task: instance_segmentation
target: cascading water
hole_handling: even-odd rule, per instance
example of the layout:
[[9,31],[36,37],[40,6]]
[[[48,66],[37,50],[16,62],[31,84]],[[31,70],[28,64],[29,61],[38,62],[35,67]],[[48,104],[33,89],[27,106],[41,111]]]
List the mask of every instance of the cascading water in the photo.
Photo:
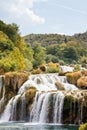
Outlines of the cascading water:
[[5,76],[0,76],[0,99],[1,97],[0,102],[0,111],[2,109],[4,101],[5,95],[5,86],[4,82]]
[[[68,83],[65,76],[58,76],[58,74],[56,73],[54,74],[43,74],[31,75],[29,78],[20,88],[17,95],[15,97],[11,98],[6,107],[4,111],[0,116],[0,121],[27,121],[31,122],[48,123],[62,123],[62,118],[64,115],[64,106],[66,94],[68,97],[68,93],[72,90],[74,91],[78,91],[78,88],[74,85]],[[77,104],[75,103],[73,108],[73,102],[72,102],[68,105],[70,105],[69,110],[70,108],[70,113],[73,113],[74,110],[74,112],[73,116],[76,112],[80,114],[80,122],[82,121],[83,117],[83,105],[82,103],[81,108],[76,111]],[[33,103],[29,105],[27,104],[32,103],[29,101],[27,101],[26,97],[27,90],[28,92],[30,88],[36,88],[36,90],[37,90],[33,101],[31,102]],[[64,89],[63,91],[59,91],[55,84],[56,82],[60,82],[64,87]],[[72,118],[70,114],[70,123],[72,123],[73,117]],[[31,93],[33,92],[30,92],[28,96],[32,97],[31,96]],[[75,110],[72,109],[74,108]],[[71,93],[70,94],[71,96]]]
[[[34,103],[33,103],[31,112],[30,117],[30,122],[38,122],[45,123],[49,122],[47,123],[51,122],[56,123],[61,123],[62,112],[64,99],[64,94],[61,92],[56,92],[58,93],[54,92],[40,93],[37,92]],[[50,119],[50,115],[52,115],[51,121]]]
[[39,91],[48,91],[57,90],[56,85],[55,87],[55,82],[57,82],[57,81],[62,83],[64,85],[64,89],[67,90],[78,90],[78,88],[74,85],[68,83],[67,84],[66,79],[64,75],[61,79],[60,75],[59,77],[57,73],[53,74],[43,74],[31,75],[28,81],[25,82],[21,88],[20,87],[19,93],[23,93],[24,92],[30,87],[34,87]]

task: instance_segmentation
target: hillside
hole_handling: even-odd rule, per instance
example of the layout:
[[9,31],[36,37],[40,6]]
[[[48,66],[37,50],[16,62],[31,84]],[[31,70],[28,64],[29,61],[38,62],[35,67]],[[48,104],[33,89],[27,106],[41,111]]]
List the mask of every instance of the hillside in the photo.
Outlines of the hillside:
[[81,33],[73,35],[73,36],[62,35],[58,34],[32,34],[24,36],[23,38],[25,42],[26,43],[30,43],[31,45],[35,42],[39,42],[41,45],[45,47],[52,44],[57,44],[66,43],[70,41],[76,41],[80,43],[81,43],[82,46],[85,46],[83,45],[87,46],[87,32],[82,33],[81,35]]
[[64,64],[62,63],[67,63],[71,64],[72,63],[76,64],[79,63],[83,63],[83,62],[87,63],[87,48],[86,50],[87,44],[87,32],[80,34],[76,34],[72,36],[69,36],[57,34],[31,34],[23,37],[24,40],[26,44],[32,46],[32,47],[37,43],[38,43],[43,47],[45,48],[46,52],[46,59],[45,57],[46,62],[58,62]]

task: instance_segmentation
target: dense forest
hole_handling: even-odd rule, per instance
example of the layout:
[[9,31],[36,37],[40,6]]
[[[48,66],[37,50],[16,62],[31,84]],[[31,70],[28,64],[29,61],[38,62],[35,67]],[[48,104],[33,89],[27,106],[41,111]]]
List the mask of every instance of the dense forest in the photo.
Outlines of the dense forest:
[[51,62],[55,63],[64,64],[86,64],[87,62],[87,48],[86,50],[87,44],[87,32],[86,32],[82,34],[76,34],[72,36],[68,36],[57,34],[32,34],[22,37],[21,36],[19,32],[19,28],[15,23],[9,24],[7,24],[2,21],[0,21],[0,72],[15,71],[23,70],[28,71],[32,70],[33,68],[37,68],[39,65]]
[[45,59],[46,63],[49,62],[57,62],[63,64],[83,64],[81,63],[86,64],[87,62],[87,48],[86,50],[87,46],[87,32],[86,32],[82,34],[76,34],[72,36],[69,36],[57,34],[31,34],[23,37],[24,40],[26,44],[31,46],[31,47],[35,46],[36,43],[40,44],[43,48],[44,46],[45,52]]

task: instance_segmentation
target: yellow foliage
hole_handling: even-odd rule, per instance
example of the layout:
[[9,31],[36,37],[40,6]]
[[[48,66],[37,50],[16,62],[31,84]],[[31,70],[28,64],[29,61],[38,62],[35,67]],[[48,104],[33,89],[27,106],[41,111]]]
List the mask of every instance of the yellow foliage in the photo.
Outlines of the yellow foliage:
[[1,31],[0,32],[0,41],[4,40],[8,40],[8,36]]
[[23,70],[25,67],[25,61],[23,56],[20,52],[18,48],[15,47],[11,54],[10,55],[10,61],[14,61],[16,64],[16,69],[19,70]]
[[54,68],[59,67],[59,64],[57,63],[49,62],[48,65],[48,67],[53,67]]
[[41,72],[41,70],[37,69],[33,69],[32,74],[40,74]]
[[80,125],[79,130],[87,130],[87,123]]

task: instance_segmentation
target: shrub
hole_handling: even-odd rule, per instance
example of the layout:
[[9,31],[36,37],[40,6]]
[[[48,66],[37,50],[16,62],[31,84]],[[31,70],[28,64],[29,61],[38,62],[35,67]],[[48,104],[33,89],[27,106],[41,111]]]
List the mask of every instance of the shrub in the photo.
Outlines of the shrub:
[[80,66],[77,64],[76,66],[75,64],[74,71],[79,71],[80,70]]
[[79,72],[71,72],[73,73],[68,73],[66,74],[67,80],[69,83],[73,84],[77,84],[77,80],[81,77],[81,73]]
[[83,89],[87,89],[87,76],[83,77],[85,76],[81,77],[82,78],[78,79],[77,84],[78,87]]
[[55,67],[51,67],[47,68],[47,71],[45,72],[50,73],[58,73],[59,71],[59,69]]
[[41,70],[37,69],[32,69],[34,70],[30,73],[35,74],[40,74],[41,72]]
[[79,130],[87,130],[87,123],[80,125]]

